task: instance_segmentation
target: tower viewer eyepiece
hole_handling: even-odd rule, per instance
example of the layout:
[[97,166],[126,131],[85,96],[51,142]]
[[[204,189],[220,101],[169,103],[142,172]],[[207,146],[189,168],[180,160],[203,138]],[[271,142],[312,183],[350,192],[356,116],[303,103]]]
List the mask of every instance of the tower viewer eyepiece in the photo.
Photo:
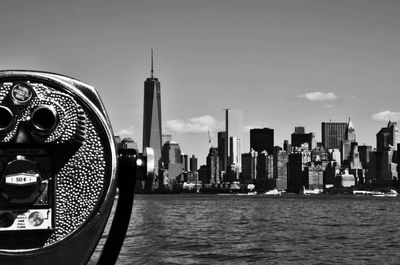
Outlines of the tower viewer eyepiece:
[[[0,261],[0,265],[23,264],[60,265],[87,264],[97,246],[105,228],[115,199],[117,203],[112,226],[119,229],[110,229],[99,264],[114,264],[118,256],[129,223],[132,207],[136,172],[143,168],[149,160],[132,150],[128,153],[118,154],[110,121],[97,91],[91,86],[73,78],[53,73],[30,71],[11,71],[0,71]],[[115,196],[119,186],[119,199]]]

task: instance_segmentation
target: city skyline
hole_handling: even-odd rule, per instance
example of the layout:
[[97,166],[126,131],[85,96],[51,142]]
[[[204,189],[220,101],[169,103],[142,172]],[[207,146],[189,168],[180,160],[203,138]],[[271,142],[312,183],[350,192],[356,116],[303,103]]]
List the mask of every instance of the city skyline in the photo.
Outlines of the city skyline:
[[95,86],[103,99],[115,132],[123,137],[131,137],[142,146],[143,80],[149,76],[149,53],[151,48],[155,49],[155,70],[163,88],[163,130],[179,143],[183,152],[199,157],[199,165],[204,164],[208,149],[208,130],[212,137],[212,145],[217,146],[216,132],[224,129],[224,108],[242,109],[244,115],[243,152],[249,151],[249,128],[273,128],[275,132],[275,145],[282,145],[284,139],[290,139],[294,126],[304,126],[307,132],[315,132],[317,141],[321,140],[320,123],[331,121],[346,122],[350,116],[355,127],[359,144],[376,145],[376,133],[387,124],[388,119],[399,120],[400,110],[398,105],[400,77],[397,72],[400,65],[400,18],[400,3],[396,1],[316,1],[312,0],[258,1],[174,1],[121,1],[115,4],[104,1],[89,2],[71,1],[57,4],[51,1],[31,2],[4,2],[0,11],[2,40],[0,52],[2,69],[33,69],[55,72],[75,77]]

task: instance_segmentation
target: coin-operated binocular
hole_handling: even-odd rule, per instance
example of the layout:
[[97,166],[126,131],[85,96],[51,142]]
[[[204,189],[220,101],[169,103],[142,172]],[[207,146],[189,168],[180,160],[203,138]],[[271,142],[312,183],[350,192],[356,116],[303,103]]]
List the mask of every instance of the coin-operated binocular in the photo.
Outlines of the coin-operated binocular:
[[117,151],[111,126],[102,102],[94,88],[75,79],[51,73],[24,71],[0,71],[0,265],[17,264],[86,264],[94,251],[103,233],[115,199],[117,186],[119,189],[119,197],[110,231],[98,264],[113,264],[118,256],[128,226],[132,208],[135,177],[148,171],[152,172],[151,149],[148,157],[138,155],[134,149]]

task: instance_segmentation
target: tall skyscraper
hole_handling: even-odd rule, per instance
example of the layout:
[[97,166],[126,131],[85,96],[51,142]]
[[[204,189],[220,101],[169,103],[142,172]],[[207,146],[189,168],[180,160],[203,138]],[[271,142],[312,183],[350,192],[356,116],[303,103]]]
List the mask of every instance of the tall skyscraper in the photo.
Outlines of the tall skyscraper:
[[268,154],[273,154],[274,146],[274,130],[269,128],[259,128],[255,129],[251,129],[250,132],[250,148],[251,148],[260,153],[267,150]]
[[356,143],[356,135],[355,130],[350,118],[348,123],[347,126],[345,133],[345,138],[342,143],[342,147],[341,151],[342,159],[340,160],[349,160],[351,151],[353,148],[353,144]]
[[182,152],[182,160],[184,168],[184,170],[185,172],[189,171],[189,156],[187,154],[183,154]]
[[144,85],[144,101],[143,124],[143,151],[146,147],[150,147],[154,149],[155,169],[155,174],[159,175],[158,174],[159,165],[161,161],[162,137],[162,130],[161,107],[161,98],[160,83],[157,78],[154,77],[153,58],[153,50],[151,50],[151,73],[150,77],[145,80]]
[[207,167],[208,179],[208,183],[214,184],[218,184],[221,182],[219,176],[219,171],[220,173],[219,167],[220,161],[219,163],[218,148],[214,147],[212,147],[209,149],[209,153],[207,157]]
[[242,164],[241,160],[242,156],[242,150],[241,145],[242,147],[242,142],[240,137],[230,137],[230,169],[233,174],[232,176],[235,176],[231,179],[236,182],[239,178],[239,175],[242,170]]
[[196,172],[198,168],[197,163],[198,163],[198,159],[194,156],[196,155],[192,155],[192,157],[190,159],[190,172]]
[[349,123],[343,122],[322,122],[321,126],[322,134],[322,143],[325,150],[327,151],[330,149],[341,149],[342,142],[347,139],[346,138],[346,132],[348,124]]
[[164,144],[162,151],[162,162],[163,160],[165,171],[166,169],[168,173],[168,177],[171,181],[177,179],[175,178],[181,175],[183,170],[184,170],[184,164],[182,158],[183,158],[181,152],[179,144],[175,142],[171,142],[169,141]]
[[389,121],[387,127],[382,128],[377,134],[377,149],[378,151],[387,150],[397,150],[397,143],[399,143],[399,130],[396,122],[393,122]]
[[226,170],[225,165],[225,163],[228,161],[225,161],[225,149],[226,135],[226,131],[220,131],[222,132],[218,132],[218,152],[220,159],[220,170],[224,171]]
[[242,177],[245,183],[250,183],[249,180],[255,180],[257,177],[257,164],[258,152],[252,149],[251,149],[249,153],[245,153],[241,155],[242,157],[241,162],[242,160],[242,167],[243,171],[242,173]]
[[346,132],[346,138],[345,140],[352,142],[356,142],[356,138],[355,129],[353,124],[350,118],[349,117],[349,121],[347,125]]
[[225,172],[225,177],[224,181],[230,181],[228,176],[231,173],[229,160],[228,156],[230,155],[230,145],[229,140],[231,137],[235,137],[242,138],[243,120],[243,114],[242,110],[236,109],[235,110],[231,109],[225,109],[225,127],[224,150],[223,157],[220,156],[223,161],[221,164],[224,166],[222,170]]

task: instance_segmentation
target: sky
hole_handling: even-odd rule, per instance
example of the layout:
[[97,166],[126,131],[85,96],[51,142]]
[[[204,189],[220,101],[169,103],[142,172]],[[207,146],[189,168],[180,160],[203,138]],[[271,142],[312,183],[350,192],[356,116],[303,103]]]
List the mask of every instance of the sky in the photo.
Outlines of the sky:
[[59,1],[41,0],[31,1],[3,0],[0,9],[0,69],[24,69],[50,71],[70,76],[91,84],[98,90],[108,112],[115,134],[133,138],[141,148],[143,115],[143,83],[150,74],[150,50],[154,48],[154,71],[161,84],[163,133],[169,133],[180,145],[182,152],[199,157],[199,162],[204,163],[208,150],[210,133],[212,145],[217,145],[217,132],[224,129],[224,108],[239,109],[243,111],[243,153],[249,150],[249,129],[267,127],[275,129],[275,145],[282,146],[283,140],[288,139],[296,126],[304,126],[307,132],[315,132],[317,140],[321,141],[321,122],[331,121],[346,122],[351,117],[359,144],[376,145],[376,134],[389,120],[400,121],[400,73],[400,1],[378,0],[280,0],[274,1],[240,0],[98,1]]

